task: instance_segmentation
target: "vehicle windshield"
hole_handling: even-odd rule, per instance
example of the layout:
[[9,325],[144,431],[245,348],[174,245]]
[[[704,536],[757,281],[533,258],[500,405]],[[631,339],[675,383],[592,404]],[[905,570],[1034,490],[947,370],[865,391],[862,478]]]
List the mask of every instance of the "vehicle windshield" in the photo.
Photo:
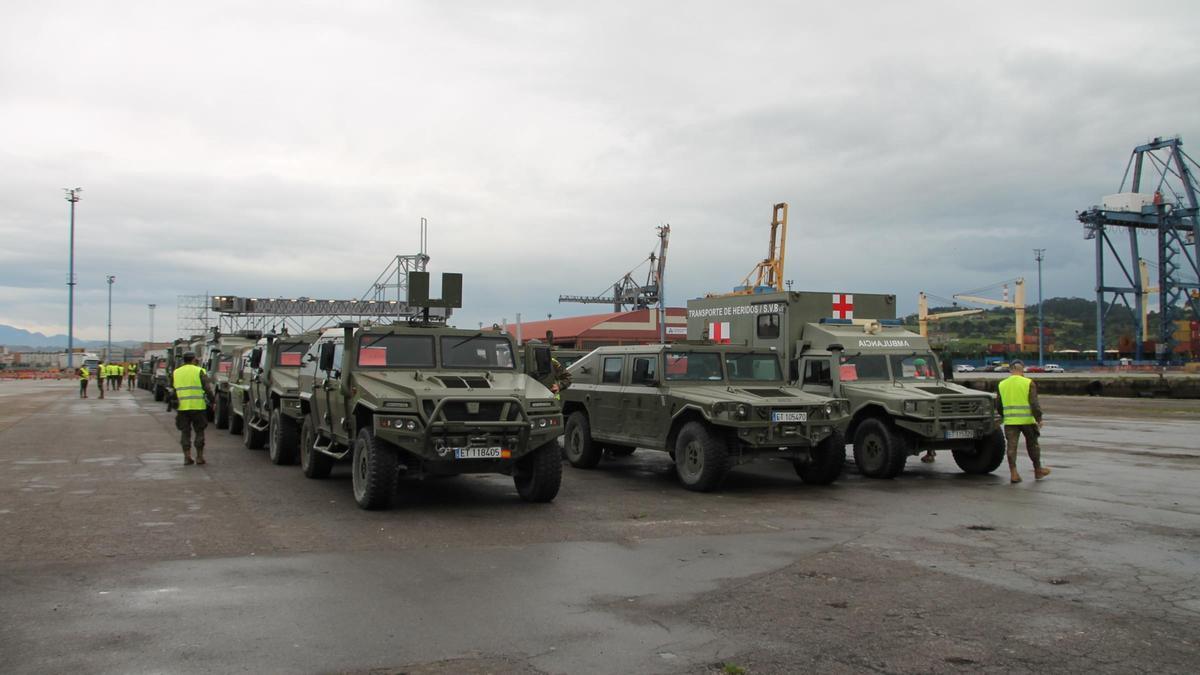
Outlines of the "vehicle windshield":
[[364,336],[360,343],[358,351],[358,366],[369,368],[373,367],[388,368],[405,367],[430,368],[435,366],[433,338],[429,336],[385,334]]
[[725,359],[726,367],[730,381],[777,381],[782,380],[782,374],[777,356],[773,354],[726,354]]
[[666,359],[665,380],[670,381],[723,381],[720,360],[720,355],[716,353],[694,352],[667,352]]
[[277,358],[275,365],[287,367],[300,367],[302,356],[310,348],[308,344],[301,342],[294,342],[292,343],[284,343],[279,346]]
[[232,355],[226,355],[222,354],[219,358],[217,365],[217,373],[228,373],[231,369],[233,361]]
[[926,381],[938,379],[937,362],[932,354],[894,355],[890,356],[892,374],[896,380],[909,381]]
[[507,338],[476,336],[441,337],[442,361],[443,367],[450,368],[498,369],[513,369],[515,365],[511,345]]
[[840,367],[840,378],[841,382],[864,381],[886,381],[890,380],[886,355],[879,354],[863,354],[842,356]]

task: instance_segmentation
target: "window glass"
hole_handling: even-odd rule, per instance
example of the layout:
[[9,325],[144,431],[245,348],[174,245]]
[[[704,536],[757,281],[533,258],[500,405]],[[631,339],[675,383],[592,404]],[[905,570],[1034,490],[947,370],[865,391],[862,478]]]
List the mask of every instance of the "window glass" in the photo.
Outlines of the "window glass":
[[441,337],[442,361],[444,367],[455,368],[503,369],[513,369],[514,362],[511,344],[507,338],[476,336],[461,337]]
[[[418,367],[431,368],[435,366],[433,340],[431,336],[419,336],[384,334],[364,336],[359,344],[358,357],[358,365],[364,367]],[[343,344],[338,342],[335,362],[340,364],[340,354]]]
[[772,339],[780,337],[780,316],[778,313],[760,314],[757,319],[757,337],[760,339]]
[[603,360],[602,378],[600,382],[604,383],[619,384],[623,361],[622,357],[608,357]]
[[783,379],[777,356],[773,354],[726,354],[725,359],[726,367],[730,381],[778,381]]
[[233,363],[233,359],[231,355],[226,355],[222,354],[219,358],[216,370],[220,373],[229,373]]
[[632,383],[637,384],[643,384],[649,381],[657,379],[657,357],[636,357],[633,362]]
[[894,355],[890,356],[893,375],[896,379],[909,380],[934,380],[938,379],[936,359],[931,354],[917,354],[908,356]]
[[886,356],[879,354],[858,354],[856,355],[842,357],[840,371],[840,379],[844,381],[867,380],[890,380]]
[[824,359],[809,359],[805,361],[803,380],[803,384],[832,385],[832,376],[830,362]]
[[281,366],[296,367],[300,366],[303,354],[308,350],[308,345],[300,342],[289,343],[281,344],[278,349],[277,361],[275,365]]
[[719,381],[723,380],[720,362],[720,355],[716,353],[694,352],[667,352],[666,357],[665,380],[674,381]]

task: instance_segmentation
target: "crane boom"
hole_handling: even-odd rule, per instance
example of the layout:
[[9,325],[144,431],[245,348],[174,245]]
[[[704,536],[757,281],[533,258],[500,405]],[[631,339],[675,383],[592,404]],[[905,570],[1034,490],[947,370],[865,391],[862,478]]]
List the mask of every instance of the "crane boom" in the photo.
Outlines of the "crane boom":
[[1025,320],[1025,299],[1024,278],[1019,278],[1014,281],[1015,291],[1013,302],[1008,300],[1008,286],[1004,285],[1004,300],[999,300],[964,294],[955,294],[953,299],[1007,308],[1014,309],[1015,317],[1015,336],[1019,351],[1024,349]]
[[784,288],[784,267],[786,252],[788,204],[784,202],[773,205],[773,214],[770,226],[770,238],[767,257],[759,262],[755,267],[731,293],[710,294],[706,297],[724,297],[744,295],[766,292],[782,292]]
[[966,316],[980,314],[984,311],[980,309],[972,309],[958,310],[929,315],[927,295],[920,291],[918,305],[918,320],[919,334],[923,337],[928,337],[928,322],[941,320],[947,318]]

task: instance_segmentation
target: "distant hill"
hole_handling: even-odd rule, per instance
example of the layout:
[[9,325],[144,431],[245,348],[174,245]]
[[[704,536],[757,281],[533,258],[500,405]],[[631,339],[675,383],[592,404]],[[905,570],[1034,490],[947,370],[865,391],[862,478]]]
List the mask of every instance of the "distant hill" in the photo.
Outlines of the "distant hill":
[[[0,323],[0,345],[4,345],[13,351],[38,351],[58,349],[66,349],[68,341],[68,335],[57,335],[47,336],[39,332],[33,332]],[[106,345],[106,341],[100,340],[85,340],[75,339],[75,347],[90,348],[101,348]],[[114,347],[136,347],[142,344],[138,341],[113,341]]]

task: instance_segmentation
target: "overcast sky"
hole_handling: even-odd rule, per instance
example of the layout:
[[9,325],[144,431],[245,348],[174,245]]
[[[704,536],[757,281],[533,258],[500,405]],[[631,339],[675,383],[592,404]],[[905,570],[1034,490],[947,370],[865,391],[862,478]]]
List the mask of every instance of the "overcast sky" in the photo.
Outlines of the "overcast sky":
[[158,303],[156,337],[174,334],[176,295],[206,293],[257,296],[359,297],[396,253],[416,252],[420,217],[430,220],[430,271],[464,271],[466,302],[457,324],[590,313],[605,307],[557,304],[559,293],[599,293],[655,247],[655,225],[672,224],[667,279],[669,304],[731,288],[765,255],[772,203],[791,203],[786,275],[797,289],[897,293],[903,311],[913,311],[918,289],[944,296],[1036,271],[1031,248],[1047,248],[1046,294],[1091,296],[1094,254],[1073,214],[1117,189],[1132,147],[1157,135],[1181,134],[1192,155],[1200,155],[1200,49],[1195,48],[1200,3],[978,3],[432,2],[4,2],[0,15],[0,322],[49,333],[66,331],[68,211],[61,187],[83,186],[76,235],[76,335],[104,338],[106,274],[115,274],[113,339],[145,339],[148,303]]

